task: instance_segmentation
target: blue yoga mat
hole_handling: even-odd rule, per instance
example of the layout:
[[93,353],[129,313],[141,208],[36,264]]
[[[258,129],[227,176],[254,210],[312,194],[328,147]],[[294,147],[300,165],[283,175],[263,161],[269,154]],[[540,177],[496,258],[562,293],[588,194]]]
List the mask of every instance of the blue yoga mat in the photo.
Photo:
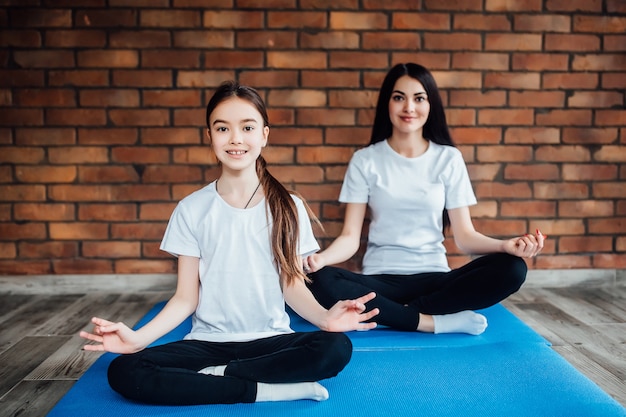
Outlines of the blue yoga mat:
[[[267,415],[278,417],[308,416],[357,417],[367,416],[456,417],[522,417],[547,416],[626,417],[626,410],[618,403],[551,349],[544,339],[500,305],[480,311],[488,317],[489,327],[483,335],[473,336],[459,334],[435,335],[394,331],[389,329],[349,333],[355,348],[351,362],[337,377],[320,381],[329,390],[330,398],[325,402],[302,401],[248,404],[189,406],[154,406],[128,401],[110,389],[106,380],[106,367],[116,355],[104,353],[50,412],[49,417],[162,416],[228,416],[237,417]],[[190,325],[188,320],[156,343],[180,340]],[[292,322],[293,330],[314,330],[312,326],[294,315]],[[163,307],[162,303],[156,306],[138,323],[138,327],[153,317]]]

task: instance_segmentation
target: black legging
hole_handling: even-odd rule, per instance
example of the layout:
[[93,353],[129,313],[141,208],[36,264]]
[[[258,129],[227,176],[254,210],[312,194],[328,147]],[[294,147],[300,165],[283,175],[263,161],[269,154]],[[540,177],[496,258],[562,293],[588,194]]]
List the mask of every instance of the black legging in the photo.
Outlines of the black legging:
[[[141,402],[156,404],[183,405],[252,402],[256,400],[257,382],[275,383],[311,382],[336,376],[348,363],[352,354],[352,344],[346,334],[317,331],[279,335],[247,342],[209,342],[193,340],[185,340],[145,349],[137,353],[119,356],[113,360],[108,369],[109,385],[124,397]],[[196,373],[207,366],[227,365],[224,377]]]
[[339,300],[356,298],[373,291],[378,295],[366,305],[368,310],[379,307],[380,313],[371,320],[380,324],[401,330],[416,331],[419,321],[419,313],[430,314],[447,314],[467,310],[482,309],[496,304],[518,290],[525,281],[527,266],[523,259],[503,253],[482,256],[457,269],[446,272],[420,273],[409,275],[380,274],[374,275],[365,275],[334,267],[326,267],[309,275],[312,281],[309,287],[319,302],[328,309]]

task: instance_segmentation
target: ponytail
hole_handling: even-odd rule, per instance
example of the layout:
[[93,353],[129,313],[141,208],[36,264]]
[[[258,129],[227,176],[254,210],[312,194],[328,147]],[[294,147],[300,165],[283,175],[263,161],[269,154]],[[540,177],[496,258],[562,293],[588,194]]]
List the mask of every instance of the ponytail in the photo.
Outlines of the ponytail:
[[299,223],[298,210],[291,195],[295,195],[301,199],[311,219],[321,227],[320,223],[305,201],[297,192],[288,190],[268,171],[266,162],[260,154],[256,162],[257,175],[264,190],[267,202],[266,207],[273,220],[271,235],[271,244],[273,255],[281,277],[283,286],[290,286],[297,278],[301,278],[308,282],[311,281],[303,272],[299,256]]

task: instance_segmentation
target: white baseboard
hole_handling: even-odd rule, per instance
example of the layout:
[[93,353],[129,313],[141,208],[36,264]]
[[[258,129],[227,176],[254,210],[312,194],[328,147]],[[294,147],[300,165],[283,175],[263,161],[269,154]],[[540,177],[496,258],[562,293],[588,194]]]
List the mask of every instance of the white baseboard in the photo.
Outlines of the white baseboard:
[[[146,292],[155,291],[161,292],[174,291],[176,286],[176,274],[82,274],[80,275],[34,275],[0,276],[0,292],[5,293],[34,294],[63,294],[97,292],[120,293]],[[590,287],[605,286],[626,286],[626,270],[604,269],[564,269],[560,270],[529,270],[524,286],[538,288],[584,286]]]

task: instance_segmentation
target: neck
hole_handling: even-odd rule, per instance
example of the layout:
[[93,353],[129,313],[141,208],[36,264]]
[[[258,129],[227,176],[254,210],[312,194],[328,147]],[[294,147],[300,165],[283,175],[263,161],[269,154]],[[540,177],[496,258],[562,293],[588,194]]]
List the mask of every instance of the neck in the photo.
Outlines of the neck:
[[388,140],[388,143],[394,151],[403,156],[411,158],[419,156],[426,152],[429,145],[429,141],[425,139],[420,135],[418,136],[414,134],[398,134],[394,133]]

